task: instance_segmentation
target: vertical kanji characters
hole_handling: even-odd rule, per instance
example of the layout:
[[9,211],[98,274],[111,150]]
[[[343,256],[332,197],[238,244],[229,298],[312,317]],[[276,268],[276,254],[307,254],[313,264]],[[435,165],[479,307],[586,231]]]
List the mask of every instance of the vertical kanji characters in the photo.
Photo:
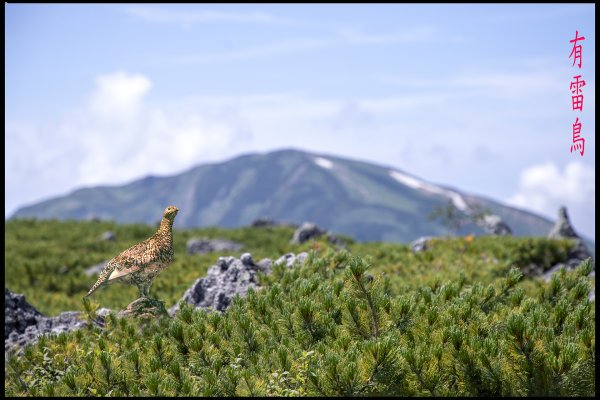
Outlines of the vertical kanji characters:
[[[570,84],[570,90],[572,94],[572,110],[576,110],[583,111],[583,107],[584,97],[582,89],[585,85],[585,80],[581,79],[582,75],[573,76],[573,80]],[[578,116],[572,126],[572,143],[570,148],[571,154],[574,150],[578,150],[581,157],[584,154],[585,140],[581,135],[582,123],[581,125]],[[580,38],[578,32],[576,29],[575,38],[569,41],[574,44],[569,58],[573,57],[573,62],[572,67],[576,65],[580,70],[582,66],[582,45],[577,43],[580,41],[584,41],[586,37],[582,36]]]
[[571,152],[573,152],[573,150],[579,150],[581,156],[583,156],[584,152],[585,143],[585,139],[580,136],[581,130],[581,123],[579,123],[579,118],[577,117],[575,122],[573,125],[573,134],[572,139],[573,141],[571,147]]
[[572,110],[578,110],[582,111],[583,105],[583,96],[581,88],[586,85],[584,80],[580,81],[581,75],[573,76],[574,81],[572,81],[570,85],[570,89],[573,95],[572,98]]

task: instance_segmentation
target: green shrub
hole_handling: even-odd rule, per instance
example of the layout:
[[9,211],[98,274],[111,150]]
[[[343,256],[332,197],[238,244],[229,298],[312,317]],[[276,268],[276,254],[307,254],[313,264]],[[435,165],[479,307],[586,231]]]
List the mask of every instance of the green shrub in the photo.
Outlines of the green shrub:
[[[5,364],[5,396],[354,396],[377,395],[422,396],[595,396],[595,308],[589,299],[591,263],[586,262],[572,272],[561,271],[548,282],[523,276],[519,269],[534,260],[547,267],[565,258],[570,242],[525,238],[484,238],[435,241],[427,252],[412,254],[405,245],[349,243],[349,251],[337,251],[324,241],[298,246],[289,245],[290,230],[257,230],[211,230],[215,234],[257,247],[246,247],[258,258],[266,256],[274,258],[287,251],[312,250],[304,267],[275,266],[271,275],[260,277],[263,288],[236,299],[225,313],[196,310],[184,303],[176,317],[145,322],[108,315],[104,329],[93,327],[65,334],[45,337]],[[92,223],[8,222],[6,255],[15,271],[23,271],[23,265],[57,268],[59,258],[73,251],[72,259],[100,261],[121,246],[109,244],[102,254],[88,246],[107,226],[97,229]],[[177,264],[156,280],[164,282],[157,294],[171,299],[171,305],[219,255],[186,256],[184,239],[199,232],[175,232]],[[73,295],[65,291],[61,279],[56,281],[59,304],[75,304],[92,319],[99,304],[115,306],[132,298],[108,287],[105,295],[85,304],[74,302],[88,287]],[[32,305],[59,312],[54,304],[38,303],[45,295],[33,293],[27,274],[6,274],[8,288],[25,292]],[[148,232],[137,226],[124,227],[117,234],[122,241],[133,242]],[[62,241],[74,239],[65,231],[78,231],[84,251]],[[27,236],[38,253],[17,242]],[[92,281],[71,270],[74,281]],[[38,241],[41,234],[48,238],[44,249]],[[43,282],[41,269],[32,276]],[[260,248],[261,234],[269,245]],[[52,239],[47,229],[59,231]]]

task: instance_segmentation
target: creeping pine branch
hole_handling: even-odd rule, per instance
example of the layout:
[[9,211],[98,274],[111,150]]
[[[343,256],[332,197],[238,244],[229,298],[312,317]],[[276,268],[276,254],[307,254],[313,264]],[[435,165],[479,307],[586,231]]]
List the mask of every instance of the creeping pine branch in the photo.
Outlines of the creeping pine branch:
[[355,277],[356,280],[359,286],[359,287],[366,298],[370,309],[371,309],[373,321],[374,329],[374,336],[378,338],[378,317],[373,303],[370,294],[366,289],[364,285],[361,280]]
[[367,290],[362,281],[364,271],[359,264],[362,261],[355,259],[351,268],[351,274],[358,286],[360,290],[365,297],[367,301],[372,314],[374,330],[374,336],[378,338],[379,332],[378,321],[378,317],[370,294]]

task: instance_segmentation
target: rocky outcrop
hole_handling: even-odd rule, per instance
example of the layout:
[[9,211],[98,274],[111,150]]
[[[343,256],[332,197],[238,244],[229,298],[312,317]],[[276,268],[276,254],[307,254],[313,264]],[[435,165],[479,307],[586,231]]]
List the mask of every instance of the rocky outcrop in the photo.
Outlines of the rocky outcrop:
[[44,316],[35,309],[35,308],[25,301],[25,296],[21,294],[15,294],[5,287],[5,339],[7,339],[11,333],[23,334],[27,327],[37,325],[38,319],[39,318]]
[[308,253],[304,252],[303,252],[296,255],[293,253],[288,253],[280,257],[275,261],[274,265],[281,264],[285,264],[287,268],[292,268],[295,264],[297,261],[298,265],[302,265],[305,262],[307,257],[308,257]]
[[566,207],[560,206],[558,213],[558,219],[555,224],[551,229],[548,234],[548,238],[570,238],[579,237],[576,233],[569,220]]
[[577,267],[582,262],[591,256],[582,239],[576,233],[569,220],[566,208],[562,206],[559,210],[559,217],[556,223],[551,229],[548,234],[548,238],[555,239],[568,239],[573,241],[574,245],[569,251],[565,261],[555,264],[549,267],[532,263],[522,269],[523,273],[528,276],[540,276],[547,281],[551,280],[552,275],[564,267],[569,271]]
[[257,264],[260,270],[264,271],[266,274],[270,273],[273,265],[273,261],[270,259],[267,258],[260,260]]
[[205,254],[209,253],[214,252],[237,251],[243,248],[242,244],[236,242],[223,239],[190,238],[187,243],[187,248],[188,254]]
[[548,238],[557,239],[569,239],[573,241],[574,245],[569,252],[565,262],[556,264],[546,271],[543,274],[544,279],[549,280],[554,272],[557,272],[563,265],[567,270],[571,270],[578,266],[581,262],[591,257],[591,255],[582,239],[578,236],[569,220],[566,207],[562,206],[559,210],[558,220],[548,233]]
[[275,226],[276,224],[272,219],[266,218],[259,218],[255,220],[251,223],[252,228],[253,227],[268,227]]
[[569,254],[569,260],[566,264],[572,264],[576,263],[577,265],[582,261],[592,256],[591,255],[584,242],[575,231],[569,220],[566,207],[562,206],[559,210],[557,223],[551,228],[548,234],[548,238],[559,239],[571,239],[575,244]]
[[427,250],[429,242],[435,237],[429,236],[423,236],[411,242],[409,245],[410,248],[413,253],[421,252]]
[[299,225],[287,222],[278,222],[273,220],[273,219],[261,217],[262,218],[258,218],[251,223],[252,228],[253,227],[272,227],[277,226],[288,227],[297,228],[298,226]]
[[105,231],[101,236],[101,240],[106,241],[114,241],[116,240],[116,236],[114,232],[110,231]]
[[[58,334],[79,329],[88,325],[82,313],[77,311],[67,311],[62,313],[55,317],[46,317],[26,301],[24,295],[11,292],[8,288],[5,288],[5,359],[9,356],[9,352],[14,351],[19,354],[24,346],[35,343],[41,335],[48,334]],[[97,318],[93,321],[96,326],[100,327],[104,327],[106,316],[113,311],[104,307],[96,311]],[[118,316],[125,316],[122,311]]]
[[[255,290],[259,288],[257,277],[258,272],[271,273],[272,260],[264,259],[255,264],[250,253],[244,253],[240,259],[233,257],[219,257],[216,264],[209,268],[206,276],[198,279],[185,293],[181,301],[187,302],[197,308],[211,309],[223,311],[229,306],[235,295],[245,296],[250,288]],[[306,258],[306,252],[295,256],[292,252],[283,256],[287,260],[292,259],[297,260],[300,265]],[[169,314],[174,315],[179,309],[179,302],[169,309]],[[275,263],[281,262],[285,262],[280,258]]]
[[315,223],[309,222],[305,222],[294,232],[293,237],[291,241],[294,244],[301,244],[309,240],[317,238],[327,233],[326,231],[318,227]]
[[85,275],[89,277],[92,276],[98,275],[104,269],[108,262],[109,261],[103,261],[103,262],[93,265],[84,270]]
[[[568,271],[574,269],[583,261],[592,257],[584,242],[575,231],[569,220],[566,207],[562,206],[559,210],[557,223],[551,229],[548,234],[548,238],[557,239],[569,239],[573,241],[574,245],[569,252],[566,262],[556,264],[547,270],[539,273],[545,281],[550,281],[553,274],[557,272],[563,267]],[[593,270],[589,276],[595,279],[595,264],[592,258]],[[595,297],[595,291],[593,288],[589,296],[592,301]]]
[[493,214],[487,214],[478,220],[477,224],[485,231],[489,234],[502,236],[503,235],[511,235],[512,231],[508,225],[502,221],[501,217],[497,215]]
[[80,312],[67,311],[62,313],[56,317],[46,317],[25,301],[25,296],[21,294],[15,294],[5,287],[5,358],[8,351],[18,346],[21,348],[28,344],[36,342],[39,336],[43,334],[58,334],[69,331],[78,329],[88,324],[85,320],[80,319]]
[[125,310],[118,313],[118,316],[123,317],[135,317],[145,319],[155,319],[162,316],[169,316],[163,302],[159,300],[146,297],[142,297],[135,300],[128,305]]
[[293,244],[301,244],[313,239],[316,239],[324,235],[326,236],[327,241],[339,247],[345,247],[345,243],[340,239],[331,233],[319,227],[315,223],[309,222],[304,222],[301,226],[297,228],[293,235],[291,242]]

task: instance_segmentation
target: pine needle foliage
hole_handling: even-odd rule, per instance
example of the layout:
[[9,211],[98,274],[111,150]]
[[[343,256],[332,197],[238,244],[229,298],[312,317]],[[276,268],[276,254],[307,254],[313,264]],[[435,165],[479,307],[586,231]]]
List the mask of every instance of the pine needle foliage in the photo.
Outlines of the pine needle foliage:
[[[262,288],[235,299],[226,312],[196,310],[184,303],[174,318],[163,318],[146,322],[107,315],[103,329],[95,326],[60,335],[45,336],[5,363],[5,396],[502,396],[595,396],[595,306],[589,299],[591,262],[586,261],[573,271],[560,271],[548,283],[524,276],[519,267],[527,265],[533,259],[548,263],[565,256],[569,242],[511,238],[499,244],[485,237],[469,242],[459,239],[436,242],[428,255],[410,253],[404,245],[350,244],[349,251],[339,251],[320,241],[306,246],[313,249],[303,267],[275,266],[271,275],[260,277]],[[95,319],[98,303],[79,304],[90,319]],[[291,248],[282,243],[282,249],[259,250],[271,258]],[[273,230],[272,243],[278,240]],[[539,245],[543,250],[530,249]]]

